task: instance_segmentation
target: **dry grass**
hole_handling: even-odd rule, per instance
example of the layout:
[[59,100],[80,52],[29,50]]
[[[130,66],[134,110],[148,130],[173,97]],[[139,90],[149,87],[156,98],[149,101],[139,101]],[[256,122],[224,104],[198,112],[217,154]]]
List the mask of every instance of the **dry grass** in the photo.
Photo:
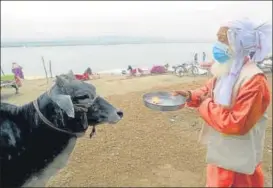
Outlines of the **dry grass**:
[[[89,139],[88,134],[84,137],[79,139],[75,148],[66,167],[48,182],[48,186],[121,186],[125,187],[139,186],[174,186],[178,187],[185,186],[204,186],[205,182],[205,147],[196,142],[202,121],[194,110],[185,108],[179,111],[165,113],[152,111],[144,107],[142,101],[142,96],[145,92],[157,90],[170,90],[195,88],[201,86],[205,82],[206,78],[179,78],[172,76],[166,75],[162,76],[145,77],[137,79],[124,80],[109,78],[94,81],[99,93],[104,96],[113,104],[117,107],[123,109],[125,115],[123,120],[115,126],[105,125],[98,127],[97,134],[94,138]],[[264,162],[263,167],[266,175],[267,185],[271,185],[272,167],[272,106],[270,106],[268,127],[264,153]],[[47,87],[42,85],[37,89],[38,83],[31,83],[33,86],[28,86],[25,85],[21,92],[25,94],[10,98],[11,102],[21,104],[34,99]],[[269,80],[271,86],[272,78],[270,75]]]

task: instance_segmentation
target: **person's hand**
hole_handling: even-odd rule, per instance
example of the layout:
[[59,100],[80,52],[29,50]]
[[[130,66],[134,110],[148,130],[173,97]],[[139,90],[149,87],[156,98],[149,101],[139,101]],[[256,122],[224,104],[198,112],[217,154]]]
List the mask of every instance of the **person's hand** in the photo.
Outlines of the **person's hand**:
[[183,91],[173,91],[172,94],[174,96],[180,95],[184,97],[188,100],[191,96],[191,95],[190,91],[186,91],[182,90]]
[[205,95],[200,96],[200,103],[201,103],[208,98],[212,97],[211,96],[209,91],[208,93],[203,94]]

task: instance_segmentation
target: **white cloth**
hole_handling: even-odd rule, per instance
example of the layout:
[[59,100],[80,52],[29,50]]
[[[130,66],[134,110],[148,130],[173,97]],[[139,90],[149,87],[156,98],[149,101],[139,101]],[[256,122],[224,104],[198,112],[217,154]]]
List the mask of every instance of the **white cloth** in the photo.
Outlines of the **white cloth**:
[[12,65],[12,69],[17,68],[21,68],[21,66],[16,63],[13,63]]
[[253,58],[254,61],[262,61],[272,50],[272,25],[268,23],[256,24],[252,22],[248,19],[243,19],[227,23],[226,26],[229,28],[228,33],[228,37],[230,45],[234,48],[236,54],[241,53],[247,54],[251,51],[252,51],[256,52]]
[[230,106],[231,102],[231,97],[232,89],[238,78],[240,72],[243,66],[245,56],[248,56],[250,52],[256,52],[252,58],[253,62],[261,61],[265,58],[272,49],[272,25],[265,23],[257,25],[248,19],[241,19],[243,20],[238,20],[230,22],[223,26],[229,27],[227,34],[229,44],[233,52],[234,61],[231,68],[229,75],[221,77],[222,81],[221,87],[219,93],[220,93],[219,97],[215,98],[216,102],[225,106]]

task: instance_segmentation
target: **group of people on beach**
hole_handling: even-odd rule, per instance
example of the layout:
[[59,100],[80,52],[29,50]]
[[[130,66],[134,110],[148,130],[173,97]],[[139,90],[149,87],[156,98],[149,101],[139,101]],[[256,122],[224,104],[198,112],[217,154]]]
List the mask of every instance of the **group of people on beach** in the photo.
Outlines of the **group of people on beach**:
[[[14,78],[18,86],[21,86],[22,84],[21,80],[25,79],[23,71],[23,67],[18,64],[19,63],[13,62],[12,65],[12,73],[14,74]],[[86,80],[96,79],[100,78],[100,75],[96,73],[93,73],[91,68],[89,66],[84,72],[83,74],[75,74],[75,78],[81,80],[85,81]]]
[[[195,53],[194,56],[194,61],[197,65],[198,63],[198,53]],[[202,55],[202,61],[205,62],[206,60],[206,53],[204,52],[202,53],[203,57]]]
[[[151,67],[153,68],[145,70],[141,68],[134,68],[130,65],[128,66],[127,71],[129,71],[129,75],[132,76],[136,76],[138,72],[141,76],[142,75],[146,74],[143,72],[147,72],[149,74],[163,74],[167,72],[169,67],[169,64],[167,63],[164,65],[155,65]],[[124,69],[122,72],[123,75],[126,75],[127,73]]]

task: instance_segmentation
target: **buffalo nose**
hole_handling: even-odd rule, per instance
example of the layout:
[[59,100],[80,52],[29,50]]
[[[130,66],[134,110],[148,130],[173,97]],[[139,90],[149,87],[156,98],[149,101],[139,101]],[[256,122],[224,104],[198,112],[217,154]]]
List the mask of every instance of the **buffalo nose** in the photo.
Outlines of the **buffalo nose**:
[[117,114],[121,119],[123,116],[123,112],[120,110],[119,111],[118,109]]

